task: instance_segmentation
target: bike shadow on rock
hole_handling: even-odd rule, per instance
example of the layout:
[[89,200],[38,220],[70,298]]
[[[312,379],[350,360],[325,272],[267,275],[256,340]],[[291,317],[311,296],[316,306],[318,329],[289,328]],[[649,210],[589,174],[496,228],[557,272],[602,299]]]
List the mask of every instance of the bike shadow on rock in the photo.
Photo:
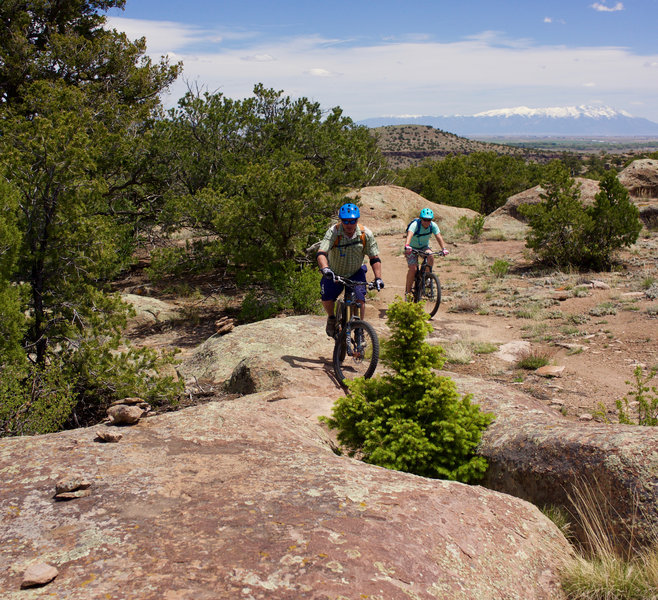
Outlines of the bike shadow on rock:
[[332,357],[321,356],[317,358],[313,358],[289,355],[284,355],[280,358],[290,366],[295,369],[302,369],[310,371],[322,371],[335,385],[337,389],[341,389],[342,386],[336,377],[333,367],[333,361]]

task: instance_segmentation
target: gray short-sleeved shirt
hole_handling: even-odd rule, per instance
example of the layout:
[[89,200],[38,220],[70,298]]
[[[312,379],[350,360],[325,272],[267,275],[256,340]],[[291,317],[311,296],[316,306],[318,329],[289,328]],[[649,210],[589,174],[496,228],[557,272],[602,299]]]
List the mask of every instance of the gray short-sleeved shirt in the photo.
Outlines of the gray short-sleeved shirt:
[[[344,232],[342,224],[338,223],[327,230],[318,250],[328,254],[329,267],[339,276],[348,277],[354,274],[362,265],[366,256],[373,257],[379,254],[377,243],[372,232],[366,227],[358,225],[352,237],[348,238]],[[361,237],[361,226],[365,237],[365,249]],[[340,236],[339,244],[335,246],[336,239]]]

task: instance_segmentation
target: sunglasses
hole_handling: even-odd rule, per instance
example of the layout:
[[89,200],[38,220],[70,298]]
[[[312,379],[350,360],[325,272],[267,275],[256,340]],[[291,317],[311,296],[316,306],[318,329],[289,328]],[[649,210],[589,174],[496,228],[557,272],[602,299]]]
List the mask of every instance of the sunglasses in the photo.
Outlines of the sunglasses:
[[341,220],[343,224],[355,224],[357,223],[357,219],[343,219]]

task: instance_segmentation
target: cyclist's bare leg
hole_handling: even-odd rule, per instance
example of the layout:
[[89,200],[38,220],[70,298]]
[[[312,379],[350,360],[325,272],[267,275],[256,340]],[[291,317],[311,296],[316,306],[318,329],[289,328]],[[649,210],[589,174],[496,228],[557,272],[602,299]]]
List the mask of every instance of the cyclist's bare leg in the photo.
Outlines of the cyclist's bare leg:
[[325,300],[327,301],[322,301],[322,304],[328,316],[333,316],[334,314],[335,305],[335,301],[331,300]]
[[433,254],[429,254],[427,257],[427,264],[431,267],[433,267],[434,263],[434,258]]
[[405,295],[410,294],[412,289],[416,271],[418,267],[415,265],[410,265],[406,277]]
[[359,305],[359,311],[360,319],[363,320],[364,320],[365,316],[365,301],[358,301]]

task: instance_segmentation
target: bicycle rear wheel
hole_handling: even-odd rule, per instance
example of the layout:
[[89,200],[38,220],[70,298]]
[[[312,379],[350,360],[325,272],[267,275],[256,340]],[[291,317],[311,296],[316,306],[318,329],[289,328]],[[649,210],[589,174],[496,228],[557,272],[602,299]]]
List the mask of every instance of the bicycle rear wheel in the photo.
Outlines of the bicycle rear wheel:
[[379,358],[379,339],[374,329],[369,323],[359,320],[352,320],[338,338],[334,348],[333,361],[336,378],[342,383],[359,377],[370,378],[373,374],[377,366]]
[[429,314],[430,318],[434,316],[438,310],[441,300],[441,290],[439,278],[433,273],[425,273],[417,291],[416,298],[416,302],[424,302],[424,309]]

